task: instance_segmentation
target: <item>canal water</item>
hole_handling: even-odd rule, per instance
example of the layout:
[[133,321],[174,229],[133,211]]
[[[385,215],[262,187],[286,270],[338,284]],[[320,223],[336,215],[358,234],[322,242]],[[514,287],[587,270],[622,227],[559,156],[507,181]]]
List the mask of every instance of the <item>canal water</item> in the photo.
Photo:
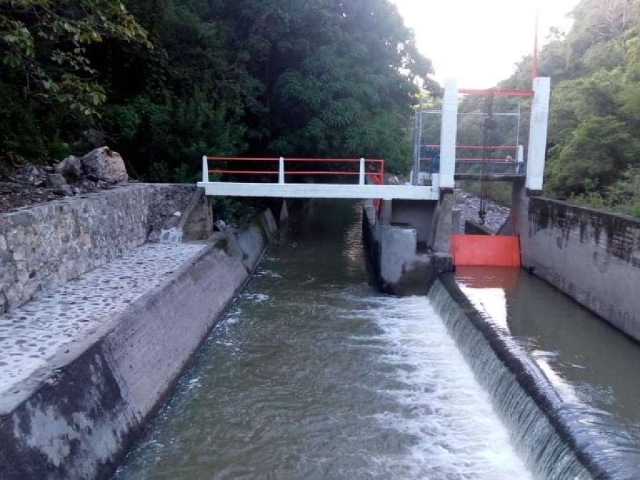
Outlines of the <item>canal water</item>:
[[313,202],[305,221],[293,224],[269,250],[253,282],[213,332],[192,368],[182,377],[174,393],[115,477],[119,480],[164,479],[218,479],[257,478],[290,479],[309,478],[350,479],[525,480],[533,477],[525,456],[518,455],[509,434],[452,337],[428,297],[395,298],[378,294],[370,284],[362,242],[360,205],[346,202]]
[[582,442],[582,448],[603,464],[611,478],[619,480],[640,478],[640,383],[639,379],[640,351],[638,344],[543,281],[523,270],[492,268],[464,267],[457,270],[457,280],[464,293],[495,327],[510,337],[528,356],[561,399],[563,407],[561,413]]

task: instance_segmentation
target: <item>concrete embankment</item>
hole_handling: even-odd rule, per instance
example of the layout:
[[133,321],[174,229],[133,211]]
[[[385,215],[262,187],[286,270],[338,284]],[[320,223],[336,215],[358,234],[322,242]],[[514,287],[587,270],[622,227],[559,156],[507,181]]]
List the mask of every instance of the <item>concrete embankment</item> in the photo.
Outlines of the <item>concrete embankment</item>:
[[[247,282],[277,227],[269,209],[246,228],[217,235],[209,242],[202,242],[181,253],[187,260],[156,274],[153,282],[122,270],[120,280],[132,289],[147,280],[150,288],[113,307],[114,298],[97,307],[100,315],[90,308],[93,300],[90,290],[94,284],[82,277],[72,284],[90,291],[80,301],[88,305],[78,310],[87,317],[72,325],[92,325],[82,336],[69,329],[60,334],[68,340],[49,339],[47,330],[39,330],[38,319],[22,318],[21,307],[27,310],[38,302],[46,310],[48,301],[62,301],[54,288],[51,299],[37,298],[0,318],[17,329],[22,327],[34,337],[25,340],[24,347],[50,344],[55,351],[34,366],[34,371],[7,384],[0,395],[0,479],[102,479],[110,476],[164,399],[214,325]],[[67,240],[74,248],[83,241],[94,259],[116,255],[120,247],[106,247],[110,234],[118,238],[118,229],[108,233],[115,220],[129,237],[129,248],[143,243],[152,225],[163,226],[178,209],[176,205],[164,205],[170,216],[151,218],[163,205],[144,200],[165,187],[125,187],[129,211],[112,212],[122,201],[98,195],[94,204],[90,198],[62,207],[75,213],[65,217],[81,227],[72,231],[89,237],[84,240],[73,237]],[[73,254],[58,260],[54,278],[88,269],[87,263],[73,267]],[[137,264],[154,257],[145,252],[154,248],[143,246],[131,251],[131,262]],[[165,195],[181,197],[182,209],[193,203],[193,189],[184,197],[166,187]],[[52,314],[39,317],[44,323],[55,313],[52,326],[70,314],[60,309]],[[35,235],[46,228],[57,232],[57,226],[33,225],[23,234]],[[115,281],[103,288],[114,288],[114,295],[125,295]],[[92,219],[81,215],[98,212],[102,206],[108,209]],[[110,192],[122,199],[122,191]],[[100,276],[100,268],[88,275]],[[69,308],[71,312],[77,302],[75,297]],[[64,251],[62,240],[56,243]]]
[[640,296],[637,289],[640,284],[640,221],[632,218],[574,206],[563,202],[537,197],[528,200],[526,227],[521,229],[521,239],[523,264],[534,269],[535,274],[551,284],[634,339],[640,341]]

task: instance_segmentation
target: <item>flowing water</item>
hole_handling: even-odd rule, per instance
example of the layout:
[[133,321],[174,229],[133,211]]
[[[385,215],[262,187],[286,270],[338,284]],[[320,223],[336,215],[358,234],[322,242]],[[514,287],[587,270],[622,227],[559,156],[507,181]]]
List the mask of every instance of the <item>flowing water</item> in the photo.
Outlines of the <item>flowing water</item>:
[[[359,478],[458,480],[466,479],[515,480],[534,478],[530,472],[544,471],[519,437],[500,418],[507,418],[477,379],[456,342],[451,317],[444,320],[436,312],[438,298],[416,297],[401,299],[379,295],[370,284],[362,244],[360,206],[342,202],[313,203],[305,222],[293,224],[269,250],[254,280],[212,334],[203,351],[116,476],[118,480],[164,479],[307,478],[353,479]],[[567,472],[575,466],[570,455],[557,459],[557,471]],[[534,420],[531,425],[553,444],[553,435]],[[550,462],[544,448],[537,449],[544,462]],[[562,446],[552,446],[553,451],[563,456]]]
[[602,465],[613,479],[640,479],[640,384],[638,370],[640,366],[640,348],[637,343],[583,308],[545,282],[521,270],[494,268],[458,268],[457,280],[465,294],[496,328],[513,340],[514,345],[525,353],[559,398],[562,408],[560,413],[565,419],[586,451]]

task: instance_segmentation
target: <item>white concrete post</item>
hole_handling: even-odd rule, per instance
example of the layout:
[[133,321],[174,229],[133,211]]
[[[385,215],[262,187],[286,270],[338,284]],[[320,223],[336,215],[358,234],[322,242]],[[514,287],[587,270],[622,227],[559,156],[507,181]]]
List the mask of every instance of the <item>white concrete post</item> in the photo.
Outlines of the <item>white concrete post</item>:
[[202,182],[204,183],[208,183],[209,181],[208,165],[208,161],[207,156],[203,156],[202,159]]
[[284,184],[286,182],[285,181],[284,158],[280,156],[279,161],[279,179],[278,183],[280,184]]
[[455,185],[456,148],[457,140],[458,106],[459,102],[457,83],[455,79],[449,79],[445,81],[445,89],[443,101],[440,152],[440,163],[439,188],[453,189]]
[[516,167],[516,174],[519,174],[523,172],[522,165],[523,167],[524,161],[524,148],[522,145],[518,145],[517,155],[516,160],[517,160]]
[[549,116],[550,102],[551,83],[548,77],[534,79],[533,89],[534,95],[532,106],[530,128],[526,183],[526,189],[540,192],[543,188],[544,176]]
[[365,185],[365,159],[361,157],[360,161],[359,180],[359,185]]
[[431,175],[431,179],[432,187],[435,188],[440,188],[440,174],[436,173],[435,173]]

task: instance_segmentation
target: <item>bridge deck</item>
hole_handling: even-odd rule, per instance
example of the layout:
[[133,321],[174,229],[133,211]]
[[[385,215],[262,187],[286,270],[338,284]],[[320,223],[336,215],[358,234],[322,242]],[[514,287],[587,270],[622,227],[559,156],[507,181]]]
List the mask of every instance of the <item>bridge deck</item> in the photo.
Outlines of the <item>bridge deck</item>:
[[387,200],[396,199],[419,200],[439,200],[439,188],[430,186],[379,185],[337,184],[255,183],[223,182],[199,182],[197,186],[205,188],[206,195],[240,197],[305,198],[365,199],[372,199],[379,198]]

